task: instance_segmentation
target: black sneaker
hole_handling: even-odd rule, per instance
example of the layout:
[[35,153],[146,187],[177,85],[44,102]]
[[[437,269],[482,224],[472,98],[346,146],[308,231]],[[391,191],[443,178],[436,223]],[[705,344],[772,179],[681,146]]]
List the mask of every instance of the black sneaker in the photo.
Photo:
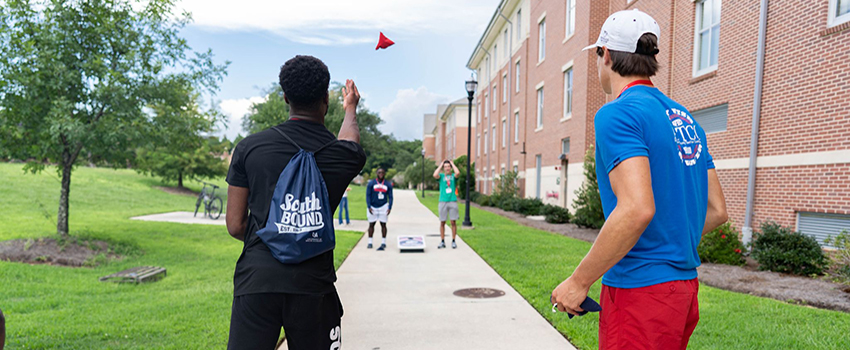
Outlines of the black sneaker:
[[384,251],[386,247],[386,245],[385,244],[381,244],[379,247],[378,249],[377,247],[377,251]]
[[367,249],[371,249],[373,247],[372,243],[368,243],[367,248]]
[[440,243],[437,248],[440,249],[446,248],[445,242],[440,242]]
[[457,245],[455,241],[452,241],[451,245],[453,249],[456,249],[457,247]]

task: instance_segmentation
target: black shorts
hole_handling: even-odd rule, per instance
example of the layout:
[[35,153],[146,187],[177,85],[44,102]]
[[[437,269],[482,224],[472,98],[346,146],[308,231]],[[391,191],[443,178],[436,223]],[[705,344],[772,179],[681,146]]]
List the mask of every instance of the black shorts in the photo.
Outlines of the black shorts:
[[310,295],[274,293],[251,294],[234,297],[233,302],[228,346],[228,350],[248,349],[273,350],[279,340],[281,328],[284,328],[289,350],[332,349],[339,349],[341,344],[340,323],[343,311],[337,292],[327,294]]

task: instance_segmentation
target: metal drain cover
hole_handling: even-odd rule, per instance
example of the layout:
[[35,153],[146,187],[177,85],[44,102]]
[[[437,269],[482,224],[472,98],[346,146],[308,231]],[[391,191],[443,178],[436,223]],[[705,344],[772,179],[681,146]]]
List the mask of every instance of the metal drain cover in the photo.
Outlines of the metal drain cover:
[[481,299],[486,298],[495,298],[500,297],[505,295],[505,292],[500,290],[489,288],[469,288],[455,291],[452,293],[456,296],[467,298]]

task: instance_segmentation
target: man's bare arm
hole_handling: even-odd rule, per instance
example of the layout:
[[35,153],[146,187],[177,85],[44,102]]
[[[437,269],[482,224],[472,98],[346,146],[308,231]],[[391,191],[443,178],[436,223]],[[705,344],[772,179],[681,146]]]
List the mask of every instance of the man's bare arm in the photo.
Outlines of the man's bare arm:
[[713,230],[727,221],[728,221],[728,214],[726,208],[725,198],[715,169],[708,169],[708,203],[705,223],[702,233],[703,235]]
[[339,132],[338,137],[339,140],[345,140],[354,142],[359,144],[360,140],[360,132],[356,117],[357,106],[360,99],[360,94],[353,80],[346,80],[346,86],[342,88],[343,100],[343,105],[345,113],[344,120]]
[[226,217],[226,225],[228,233],[233,237],[241,241],[244,240],[245,231],[247,226],[247,217],[248,211],[247,206],[249,193],[249,189],[244,187],[228,186],[228,195]]
[[552,300],[557,303],[560,310],[576,314],[581,311],[580,305],[584,300],[591,285],[626,255],[635,245],[655,214],[654,196],[652,190],[649,162],[647,157],[633,157],[622,162],[613,169],[609,175],[613,191],[617,198],[617,205],[608,217],[591,249],[570,277],[559,285],[552,293]]
[[443,167],[445,163],[445,161],[444,161],[438,165],[433,174],[433,176],[435,179],[439,179],[440,178],[439,174],[443,171]]
[[449,160],[450,163],[453,169],[455,176],[456,177],[460,175],[460,171],[459,170],[456,166],[452,160]]

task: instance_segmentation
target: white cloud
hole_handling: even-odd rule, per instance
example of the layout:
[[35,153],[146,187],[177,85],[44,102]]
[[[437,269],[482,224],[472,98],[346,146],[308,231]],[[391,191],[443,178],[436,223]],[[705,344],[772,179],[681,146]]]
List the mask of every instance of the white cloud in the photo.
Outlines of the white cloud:
[[228,30],[260,30],[275,33],[295,42],[317,45],[346,45],[377,41],[377,31],[382,31],[389,36],[422,33],[465,33],[469,31],[470,13],[492,13],[498,4],[496,0],[467,0],[463,1],[447,0],[396,0],[392,1],[376,0],[326,0],[292,1],[244,0],[238,2],[217,0],[183,0],[176,7],[191,12],[195,25],[209,29]]
[[379,112],[380,117],[386,122],[380,128],[383,132],[394,134],[396,138],[406,140],[422,138],[423,116],[426,113],[436,113],[437,104],[445,103],[449,101],[449,96],[442,95],[430,92],[425,86],[415,89],[402,89],[397,92],[395,100],[385,107],[381,108]]
[[221,101],[219,107],[224,114],[227,115],[227,127],[222,126],[221,134],[224,134],[228,139],[233,140],[240,132],[243,136],[247,136],[241,127],[243,117],[250,112],[252,104],[257,103],[264,102],[267,97],[258,96],[240,99],[230,99]]

